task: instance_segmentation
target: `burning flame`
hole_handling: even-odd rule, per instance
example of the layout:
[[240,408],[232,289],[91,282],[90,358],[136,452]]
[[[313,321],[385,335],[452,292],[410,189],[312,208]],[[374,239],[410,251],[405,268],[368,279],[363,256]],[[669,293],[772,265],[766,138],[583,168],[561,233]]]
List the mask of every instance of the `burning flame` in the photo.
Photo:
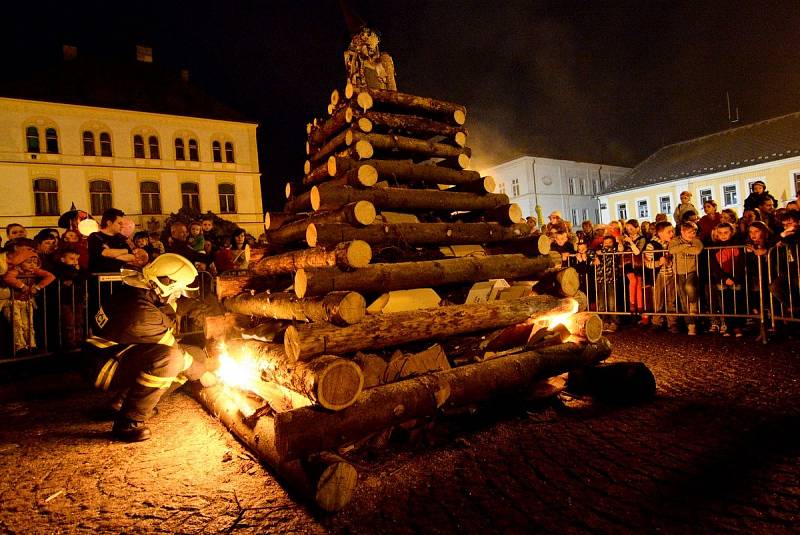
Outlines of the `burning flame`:
[[558,325],[563,324],[567,321],[569,317],[578,312],[579,308],[579,304],[577,300],[570,299],[570,310],[566,312],[560,313],[542,318],[541,319],[547,323],[547,329],[553,329]]
[[247,352],[243,352],[235,358],[230,355],[224,344],[220,347],[219,358],[219,366],[215,373],[220,381],[227,386],[233,387],[248,391],[255,390],[255,382],[260,376],[256,360],[253,355]]

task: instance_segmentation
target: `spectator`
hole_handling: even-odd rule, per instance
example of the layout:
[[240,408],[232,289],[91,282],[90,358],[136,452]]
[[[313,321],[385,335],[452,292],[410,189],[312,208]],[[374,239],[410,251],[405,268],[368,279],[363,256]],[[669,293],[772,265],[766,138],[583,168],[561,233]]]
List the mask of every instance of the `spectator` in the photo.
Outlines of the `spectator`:
[[748,226],[748,237],[745,247],[745,262],[748,275],[749,285],[748,289],[751,312],[756,314],[763,313],[766,319],[769,290],[768,280],[770,275],[768,259],[771,242],[771,233],[766,224],[760,221],[755,221]]
[[189,226],[189,236],[187,242],[188,244],[195,252],[202,253],[206,252],[204,236],[202,230],[202,223],[199,221],[192,221]]
[[52,271],[55,262],[54,253],[56,252],[57,244],[57,240],[50,231],[50,229],[43,229],[37,233],[34,239],[36,246],[37,254],[39,255],[42,269],[46,271]]
[[800,204],[798,201],[794,200],[793,201],[789,201],[786,205],[786,210],[800,210]]
[[736,211],[731,208],[727,208],[722,210],[720,214],[720,223],[726,222],[731,224],[735,226],[738,220],[738,216]]
[[[628,282],[628,296],[630,307],[629,311],[633,314],[643,314],[645,310],[642,265],[642,258],[641,254],[646,245],[646,240],[640,233],[640,227],[637,219],[629,219],[625,225],[625,234],[622,238],[623,251],[630,253],[622,256],[624,268],[624,272]],[[641,320],[642,324],[647,324],[647,317],[643,316]]]
[[136,250],[143,250],[147,255],[147,261],[145,264],[155,259],[158,255],[158,251],[150,244],[149,233],[145,231],[139,231],[134,234],[132,239],[134,252],[136,255]]
[[[616,295],[619,276],[618,262],[616,256],[618,249],[616,239],[612,236],[608,235],[604,237],[602,246],[594,258],[597,301],[597,312],[617,312],[616,301]],[[614,314],[610,314],[608,321],[604,321],[604,328],[612,333],[618,329],[619,318]]]
[[219,237],[215,228],[214,227],[214,218],[212,214],[207,214],[201,217],[201,223],[207,254],[213,254],[219,246]]
[[12,223],[7,225],[6,229],[6,233],[9,241],[19,238],[27,238],[27,232],[26,228],[22,225],[17,223]]
[[570,255],[575,254],[575,248],[573,244],[569,239],[569,235],[565,227],[556,228],[553,238],[551,238],[551,250],[561,254],[562,262],[565,266],[568,261]]
[[577,251],[572,265],[578,273],[580,280],[580,289],[588,296],[594,296],[594,279],[592,271],[595,251],[589,248],[586,242],[580,241],[577,245]]
[[122,222],[125,214],[120,210],[112,208],[105,211],[101,217],[100,230],[90,235],[88,239],[89,268],[92,273],[117,272],[126,264],[135,260],[135,258],[127,244],[127,240],[121,233]]
[[64,349],[73,349],[78,347],[84,339],[84,325],[85,309],[84,302],[86,275],[85,271],[80,268],[80,251],[75,247],[68,245],[59,250],[56,255],[53,274],[59,281],[60,293],[59,297],[60,309],[60,318],[61,339]]
[[653,237],[652,224],[648,221],[643,221],[640,225],[640,230],[641,234],[645,239],[648,243]]
[[172,223],[170,230],[170,237],[167,244],[166,252],[178,254],[186,258],[192,262],[199,271],[207,270],[208,258],[205,254],[194,251],[187,242],[188,234],[188,229],[185,223],[177,221]]
[[655,216],[655,218],[654,222],[657,223],[664,221],[668,221],[668,215],[663,213],[660,213]]
[[[740,248],[733,244],[734,228],[731,223],[720,223],[715,230],[714,250],[709,250],[711,307],[713,313],[719,313],[727,315],[743,314],[742,299],[743,295],[742,284],[744,277],[744,256]],[[731,336],[731,329],[736,337],[742,337],[741,323],[735,318],[726,319],[721,316],[712,317],[710,328],[710,332],[714,333],[718,332],[725,336]]]
[[717,203],[713,200],[708,200],[703,203],[703,209],[705,213],[698,222],[699,228],[699,238],[707,243],[711,241],[711,232],[721,221],[721,216],[717,211]]
[[576,232],[576,237],[578,242],[583,241],[589,242],[593,239],[594,233],[593,225],[590,220],[586,220],[582,222],[580,231]]
[[606,230],[606,225],[598,224],[594,229],[594,236],[591,240],[588,245],[590,250],[597,251],[601,249]]
[[683,312],[688,315],[686,321],[689,335],[696,335],[696,316],[699,312],[699,284],[698,255],[703,251],[703,244],[697,237],[697,225],[690,221],[686,221],[680,225],[680,236],[675,238],[670,242],[669,251],[673,257],[676,276],[676,288]]
[[148,236],[149,240],[149,244],[154,252],[154,257],[158,256],[165,253],[165,248],[163,244],[160,239],[160,236],[158,232],[150,232]]
[[616,220],[612,220],[606,229],[606,234],[614,237],[616,242],[616,238],[620,238],[622,233],[621,229],[624,227]]
[[7,255],[8,269],[3,278],[5,284],[16,291],[12,299],[4,302],[2,306],[4,316],[13,326],[14,347],[16,352],[36,349],[36,344],[33,317],[33,310],[35,306],[32,300],[38,292],[51,283],[55,278],[52,273],[41,269],[39,257],[31,247],[19,247],[13,252]]
[[549,221],[545,228],[545,233],[551,237],[557,228],[563,227],[563,218],[561,212],[555,209],[549,216]]
[[744,203],[744,210],[756,210],[766,197],[773,200],[773,204],[777,204],[776,199],[767,191],[765,182],[761,180],[756,180],[751,186],[751,192]]
[[[652,319],[652,325],[657,327],[662,325],[662,316],[657,315],[658,313],[675,314],[676,290],[672,255],[669,251],[669,246],[674,237],[674,227],[667,221],[661,221],[655,224],[655,237],[646,245],[643,257],[646,273],[652,276],[654,312]],[[678,333],[677,320],[673,315],[666,316],[670,333]]]
[[775,234],[782,231],[782,227],[776,217],[775,211],[776,209],[775,199],[768,195],[763,195],[757,209],[757,213],[761,216],[758,218],[767,225],[771,233]]
[[776,266],[774,271],[776,275],[770,285],[770,290],[783,308],[784,315],[793,316],[796,307],[795,303],[800,303],[800,269],[798,269],[798,256],[800,256],[800,212],[796,210],[787,210],[779,217],[783,229],[777,237],[775,259]]
[[531,226],[534,230],[538,230],[536,217],[532,216],[527,216],[526,221],[527,224]]
[[224,238],[222,245],[215,256],[215,262],[218,272],[222,272],[240,269],[247,269],[249,257],[249,248],[245,242],[245,231],[242,229],[236,229],[231,237],[230,241]]
[[680,203],[674,212],[673,217],[676,225],[680,225],[684,220],[684,213],[690,210],[697,214],[698,210],[691,201],[692,197],[691,193],[687,191],[683,191],[680,195]]

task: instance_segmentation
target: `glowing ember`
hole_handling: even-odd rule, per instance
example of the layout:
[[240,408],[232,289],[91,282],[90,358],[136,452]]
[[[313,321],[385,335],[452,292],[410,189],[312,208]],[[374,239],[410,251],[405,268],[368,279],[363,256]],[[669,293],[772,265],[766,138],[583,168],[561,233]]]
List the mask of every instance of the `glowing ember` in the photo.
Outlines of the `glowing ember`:
[[546,322],[547,329],[551,330],[560,324],[564,324],[570,316],[578,312],[579,308],[579,304],[577,300],[571,299],[570,307],[569,311],[557,314],[550,316],[539,318],[544,322]]
[[215,373],[221,382],[228,386],[235,387],[244,390],[251,391],[255,389],[255,385],[260,375],[256,361],[254,357],[247,353],[241,353],[236,359],[230,355],[224,345],[223,345],[219,353],[219,366]]

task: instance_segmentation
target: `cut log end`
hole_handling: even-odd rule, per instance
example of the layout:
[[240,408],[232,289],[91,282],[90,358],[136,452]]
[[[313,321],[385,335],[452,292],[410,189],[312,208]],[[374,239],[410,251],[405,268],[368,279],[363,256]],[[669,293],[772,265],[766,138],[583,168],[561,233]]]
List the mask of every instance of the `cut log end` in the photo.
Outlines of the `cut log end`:
[[[294,280],[294,291],[297,297],[301,298],[305,297],[307,291],[308,281],[308,275],[304,269],[299,269],[295,275]],[[296,351],[294,354],[291,350],[287,342],[286,350],[288,355],[296,355]],[[287,336],[289,336],[288,329],[284,339],[287,340]]]
[[[349,292],[339,301],[336,312],[343,323],[350,325],[359,323],[364,317],[366,313],[366,302],[364,297],[360,294],[356,292]],[[601,326],[602,329],[602,321]]]
[[457,157],[457,161],[458,165],[461,169],[466,169],[470,164],[470,157],[465,154],[461,154]]
[[363,117],[358,119],[357,123],[358,127],[362,132],[367,133],[371,132],[373,128],[372,122],[367,118]]
[[338,90],[334,89],[331,94],[330,101],[330,102],[333,106],[337,105],[340,99],[340,95]]
[[326,165],[327,171],[329,176],[332,177],[336,176],[337,168],[336,161],[336,157],[334,156],[330,156],[327,161]]
[[366,111],[372,108],[374,104],[372,96],[366,92],[362,92],[358,94],[356,101],[359,107],[364,111]]
[[310,192],[310,198],[311,206],[314,211],[318,211],[320,207],[320,192],[318,186],[313,186]]
[[354,117],[354,113],[352,108],[348,107],[345,111],[345,120],[347,124],[352,123]]
[[467,142],[467,137],[465,133],[463,132],[457,132],[454,137],[454,140],[457,145],[461,147],[465,147]]
[[354,93],[354,86],[350,83],[348,82],[345,87],[344,94],[346,99],[351,99]]
[[306,231],[305,238],[307,243],[309,247],[316,247],[318,243],[318,233],[315,224],[312,223],[307,226]]
[[368,159],[372,157],[374,153],[373,145],[368,141],[364,140],[359,140],[355,145],[355,151],[359,158],[360,159]]
[[351,146],[353,144],[354,140],[354,133],[352,130],[348,130],[345,134],[345,143],[347,146]]
[[319,404],[323,407],[332,410],[341,410],[351,405],[357,398],[363,388],[364,377],[360,368],[355,362],[337,357],[332,363],[324,368],[318,375],[316,391]]
[[370,246],[367,242],[359,240],[354,240],[348,244],[346,254],[346,262],[349,267],[354,268],[359,268],[367,266],[370,262],[372,258],[372,251]]
[[362,225],[369,225],[373,223],[377,215],[375,207],[372,202],[361,200],[363,201],[358,201],[353,209],[353,214],[357,222]]
[[379,174],[375,167],[368,165],[363,165],[358,168],[357,173],[357,177],[358,183],[362,186],[366,187],[370,187],[374,186],[378,182]]
[[537,249],[540,255],[547,255],[550,253],[551,245],[551,241],[549,237],[545,234],[541,234],[537,240]]
[[[524,221],[522,210],[520,206],[515,203],[513,203],[508,206],[508,220],[512,223],[516,224]],[[491,178],[490,176],[486,178]]]
[[566,297],[571,297],[575,295],[580,288],[580,277],[578,273],[574,268],[569,267],[557,272],[556,279],[560,288],[562,295]]
[[287,182],[285,186],[285,196],[287,199],[291,198],[292,194],[292,186],[291,182]]
[[328,512],[333,512],[338,511],[345,507],[350,501],[357,484],[357,471],[352,465],[346,462],[337,462],[327,467],[321,475],[317,484],[315,497],[315,501],[319,507]]
[[461,125],[465,124],[466,118],[466,114],[465,110],[458,109],[453,112],[453,118],[456,123],[456,124]]
[[306,160],[304,164],[304,174],[309,174],[311,171],[311,162],[308,160]]
[[585,324],[584,323],[585,336],[588,341],[593,343],[599,341],[602,336],[603,324],[601,317],[597,314],[593,314],[587,318]]
[[482,178],[483,186],[484,190],[488,193],[494,193],[496,186],[496,182],[493,176],[487,176]]

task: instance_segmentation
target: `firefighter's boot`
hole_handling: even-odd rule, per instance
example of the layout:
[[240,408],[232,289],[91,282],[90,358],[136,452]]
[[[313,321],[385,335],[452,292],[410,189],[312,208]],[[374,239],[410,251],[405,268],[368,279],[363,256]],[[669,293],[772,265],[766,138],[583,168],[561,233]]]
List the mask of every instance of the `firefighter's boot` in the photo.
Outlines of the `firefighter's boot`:
[[151,432],[144,422],[121,417],[115,420],[112,429],[112,435],[115,440],[127,442],[137,442],[147,440],[151,437]]

